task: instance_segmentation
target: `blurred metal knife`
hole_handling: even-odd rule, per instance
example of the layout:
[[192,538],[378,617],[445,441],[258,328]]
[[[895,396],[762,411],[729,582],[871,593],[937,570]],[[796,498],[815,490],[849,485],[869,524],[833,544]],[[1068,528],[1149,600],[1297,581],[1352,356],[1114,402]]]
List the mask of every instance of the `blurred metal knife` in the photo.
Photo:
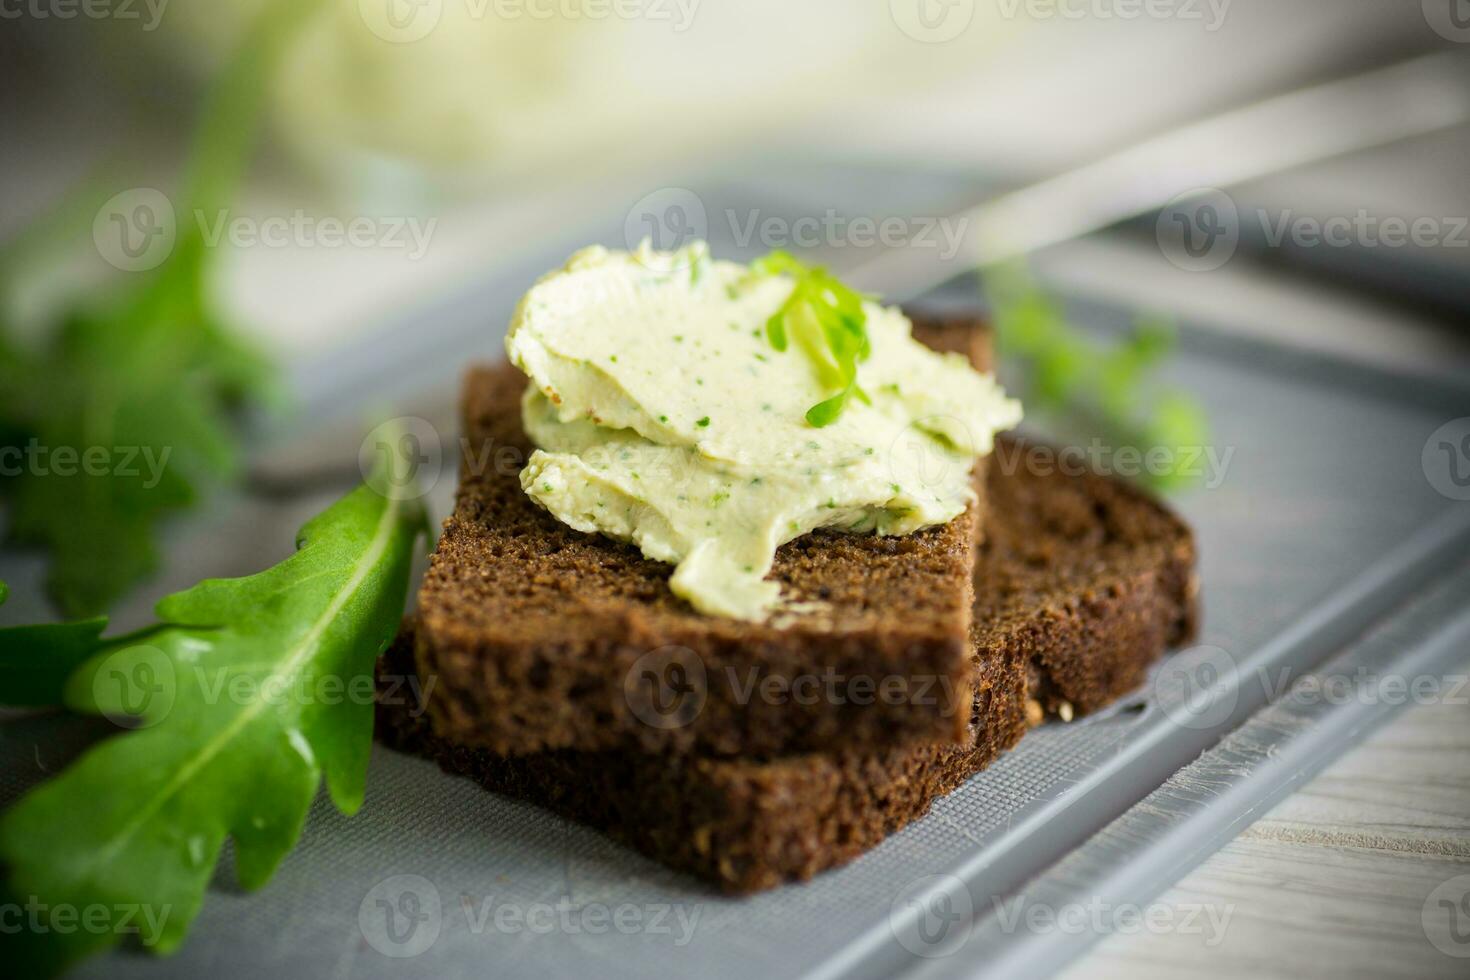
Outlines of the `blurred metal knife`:
[[965,234],[959,253],[945,260],[932,248],[895,247],[843,273],[853,284],[896,301],[911,299],[963,273],[1090,233],[1162,208],[1181,195],[1204,189],[1218,190],[1322,160],[1470,123],[1470,56],[1448,50],[1275,97],[1158,135],[1110,156],[979,205],[950,218]]

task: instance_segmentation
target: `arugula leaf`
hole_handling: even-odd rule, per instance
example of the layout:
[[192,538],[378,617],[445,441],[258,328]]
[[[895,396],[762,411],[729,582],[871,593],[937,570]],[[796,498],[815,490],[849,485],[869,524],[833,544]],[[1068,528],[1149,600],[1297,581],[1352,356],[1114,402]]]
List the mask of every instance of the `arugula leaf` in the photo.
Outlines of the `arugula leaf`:
[[[45,707],[62,706],[63,690],[67,678],[73,670],[98,651],[101,645],[100,636],[108,621],[104,617],[74,623],[33,625],[0,629],[0,676],[5,678],[4,692],[0,694],[0,703],[17,707]],[[0,580],[0,606],[8,597],[8,585]]]
[[809,409],[805,416],[809,424],[819,428],[830,425],[838,419],[852,396],[868,404],[868,396],[857,383],[858,364],[869,359],[871,348],[866,329],[866,312],[863,306],[864,297],[843,284],[822,267],[809,267],[786,252],[777,250],[752,263],[752,272],[761,276],[786,275],[795,279],[792,293],[766,324],[767,338],[773,349],[784,353],[793,337],[822,370],[830,385],[841,388],[836,394]]
[[276,0],[263,10],[242,49],[209,93],[190,157],[175,248],[155,271],[141,275],[109,300],[75,303],[39,348],[25,349],[0,339],[0,445],[26,448],[25,465],[0,487],[11,499],[10,536],[20,543],[45,547],[52,555],[49,590],[63,612],[73,616],[98,612],[156,569],[159,559],[155,538],[158,522],[197,501],[203,488],[233,475],[238,467],[229,416],[243,399],[266,395],[270,372],[263,358],[234,336],[219,316],[209,295],[210,253],[194,215],[225,208],[247,160],[270,66],[319,0]]
[[64,612],[75,615],[98,611],[157,567],[156,524],[170,513],[195,503],[201,483],[231,474],[236,456],[228,431],[226,392],[218,373],[208,367],[210,340],[181,317],[126,322],[110,317],[83,314],[68,319],[52,349],[34,359],[17,385],[22,403],[34,409],[24,420],[29,461],[7,489],[11,500],[10,535],[19,542],[45,546],[51,551],[49,590]]
[[[393,635],[402,612],[415,541],[428,528],[419,502],[393,499],[363,485],[308,523],[299,534],[297,554],[265,572],[242,579],[205,581],[158,604],[160,626],[106,643],[66,681],[66,704],[140,727],[95,746],[58,777],[36,788],[0,818],[0,861],[10,868],[9,893],[36,897],[50,908],[131,905],[142,910],[140,941],[163,954],[180,944],[199,908],[225,837],[234,839],[237,876],[245,888],[261,887],[294,844],[323,775],[336,807],[350,815],[362,804],[373,717],[373,662]],[[113,931],[53,934],[68,961],[118,941]]]
[[1174,469],[1146,474],[1159,490],[1188,487],[1194,477],[1179,468],[1188,456],[1179,449],[1208,445],[1209,425],[1202,408],[1188,392],[1158,383],[1152,376],[1174,347],[1173,325],[1156,318],[1140,318],[1129,336],[1111,348],[1099,345],[1070,325],[1061,304],[1037,287],[1022,266],[987,269],[984,276],[1001,355],[1022,369],[1021,397],[1031,415],[1049,413],[1103,437],[1115,448],[1132,447],[1144,452],[1157,447],[1168,449]]

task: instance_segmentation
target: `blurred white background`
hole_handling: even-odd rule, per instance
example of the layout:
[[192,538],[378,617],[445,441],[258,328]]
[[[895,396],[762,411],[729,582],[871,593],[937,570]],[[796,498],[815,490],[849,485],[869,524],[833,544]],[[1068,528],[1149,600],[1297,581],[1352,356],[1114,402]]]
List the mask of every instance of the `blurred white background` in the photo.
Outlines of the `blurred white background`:
[[[219,289],[241,323],[289,355],[328,350],[397,309],[473,280],[582,222],[592,227],[650,192],[717,174],[746,181],[755,197],[797,198],[816,211],[856,192],[879,196],[890,175],[932,176],[947,189],[924,206],[953,208],[1086,162],[1172,126],[1299,87],[1442,49],[1470,48],[1429,0],[1272,0],[454,0],[329,0],[269,84],[271,141],[237,210],[242,214],[366,215],[434,222],[427,247],[235,247],[224,257]],[[0,165],[5,174],[0,240],[17,230],[103,161],[130,186],[170,187],[202,84],[235,46],[263,0],[155,0],[133,6],[133,18],[36,16],[6,23]],[[1470,195],[1462,132],[1307,168],[1249,188],[1250,199],[1333,215],[1363,208],[1406,217],[1462,212]],[[1118,248],[1116,235],[1040,255],[1041,270],[1085,288],[1157,290],[1183,304],[1206,283],[1182,281],[1149,249]],[[40,276],[22,289],[22,310],[44,309],[48,283]],[[1219,309],[1222,277],[1209,283],[1208,308]],[[863,172],[879,176],[872,192],[856,177]]]

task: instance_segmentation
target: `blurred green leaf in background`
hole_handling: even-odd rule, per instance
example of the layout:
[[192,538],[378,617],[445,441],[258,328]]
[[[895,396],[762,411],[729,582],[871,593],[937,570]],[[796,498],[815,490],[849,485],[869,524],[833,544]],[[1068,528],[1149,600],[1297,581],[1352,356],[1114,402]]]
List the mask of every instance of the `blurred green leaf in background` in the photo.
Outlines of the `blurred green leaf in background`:
[[1178,490],[1192,486],[1199,474],[1188,465],[1198,449],[1209,445],[1210,429],[1203,408],[1189,391],[1160,382],[1156,374],[1175,346],[1175,330],[1167,320],[1140,317],[1129,334],[1111,347],[1097,342],[1070,324],[1061,301],[1042,290],[1022,265],[985,269],[984,280],[1002,358],[1019,372],[1019,395],[1031,420],[1075,440],[1097,438],[1112,452],[1129,448],[1167,462],[1163,468],[1146,468],[1139,475],[1157,490]]
[[[33,339],[22,339],[11,321],[12,311],[0,307],[0,492],[9,501],[8,537],[48,551],[51,561],[47,588],[68,617],[98,613],[158,568],[158,524],[237,472],[238,456],[232,411],[267,392],[273,374],[266,360],[232,331],[211,298],[212,254],[193,215],[227,209],[250,158],[266,77],[319,0],[275,0],[259,16],[254,30],[206,96],[176,208],[164,215],[147,188],[122,192],[119,235],[131,233],[130,220],[149,232],[171,221],[176,235],[163,261],[148,271],[128,272],[97,294],[69,301],[52,326]],[[26,240],[0,251],[0,287],[20,273]],[[47,238],[44,227],[22,238]],[[76,209],[63,205],[58,222]]]

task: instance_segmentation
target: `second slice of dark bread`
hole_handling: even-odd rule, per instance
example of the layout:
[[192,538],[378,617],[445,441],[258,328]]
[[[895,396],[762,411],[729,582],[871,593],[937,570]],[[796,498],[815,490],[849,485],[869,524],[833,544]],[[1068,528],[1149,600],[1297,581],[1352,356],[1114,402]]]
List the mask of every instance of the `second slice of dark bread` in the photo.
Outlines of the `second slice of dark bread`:
[[380,686],[379,737],[393,746],[435,759],[448,772],[472,777],[491,790],[530,800],[605,831],[656,859],[735,892],[763,889],[846,862],[926,812],[934,799],[955,789],[1021,737],[1033,699],[1080,714],[1101,708],[1140,683],[1147,668],[1172,644],[1185,642],[1195,630],[1194,546],[1189,530],[1163,506],[1125,484],[1097,476],[1067,476],[1055,472],[1046,448],[1003,439],[987,477],[990,507],[974,573],[977,594],[970,649],[977,679],[966,743],[921,745],[872,753],[835,740],[833,750],[769,759],[730,759],[620,751],[557,751],[510,758],[437,737],[399,679],[413,670],[411,625],[380,664]]
[[[944,526],[897,538],[817,531],[780,548],[772,575],[787,597],[819,607],[786,623],[756,624],[700,615],[667,587],[672,566],[643,558],[636,548],[568,528],[533,503],[520,488],[519,473],[530,449],[520,424],[521,376],[505,365],[472,369],[466,379],[462,405],[464,436],[461,482],[454,514],[446,523],[418,597],[417,669],[437,685],[430,716],[438,735],[508,754],[567,748],[590,750],[617,748],[747,756],[797,752],[841,744],[879,749],[921,741],[964,741],[975,684],[967,644],[980,505]],[[963,351],[981,368],[988,366],[988,333],[975,321],[925,321],[914,334],[934,348]]]

